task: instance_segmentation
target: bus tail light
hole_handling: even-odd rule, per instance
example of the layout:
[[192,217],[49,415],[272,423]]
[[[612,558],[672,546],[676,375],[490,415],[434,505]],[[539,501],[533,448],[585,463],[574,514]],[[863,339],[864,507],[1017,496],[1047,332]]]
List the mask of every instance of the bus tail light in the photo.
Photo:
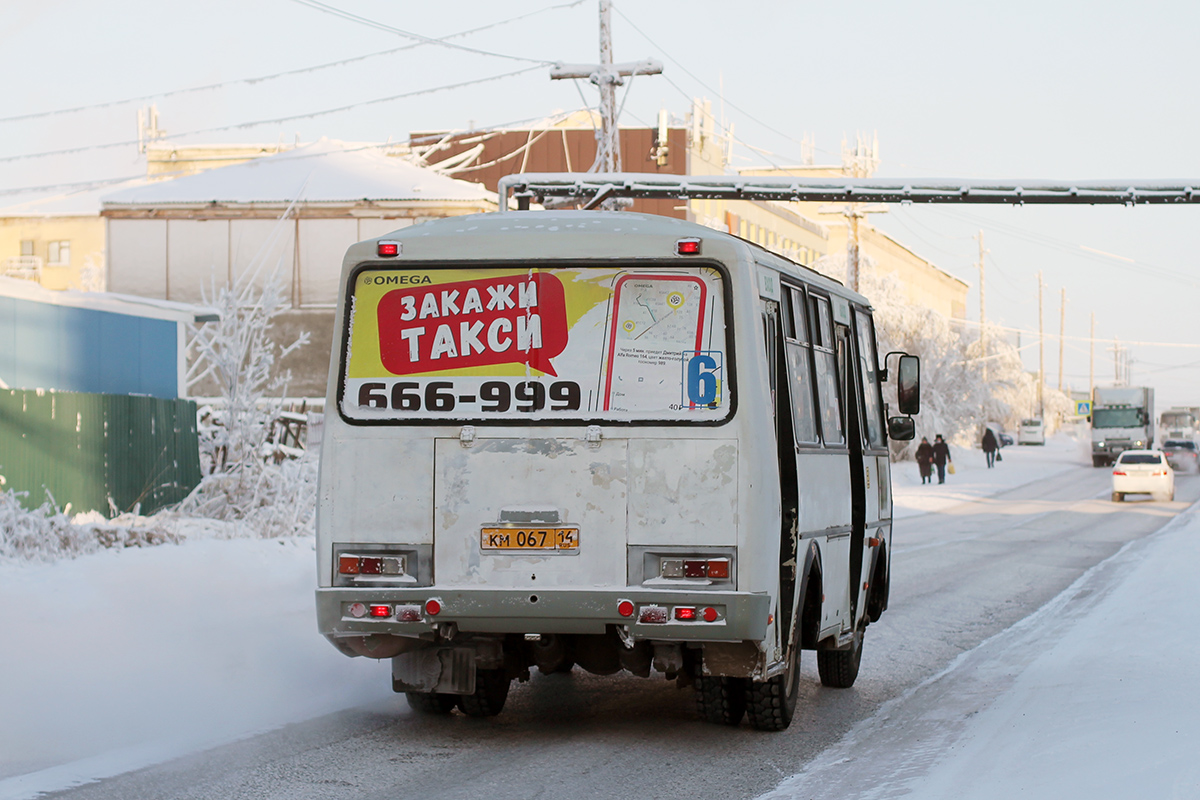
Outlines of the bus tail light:
[[659,572],[658,577],[670,579],[704,579],[721,582],[731,580],[731,559],[727,557],[709,558],[695,557],[693,558],[662,558],[659,562]]
[[639,616],[639,623],[646,623],[661,624],[668,622],[669,617],[667,608],[662,606],[647,605],[641,608]]
[[696,609],[693,607],[686,607],[678,606],[674,608],[674,619],[682,621],[693,621],[697,619]]
[[425,612],[431,616],[436,616],[442,610],[442,606],[440,602],[437,598],[429,598],[425,604]]
[[369,608],[369,613],[371,617],[379,618],[383,618],[392,616],[392,607],[389,605],[381,605],[371,605]]
[[399,621],[408,622],[414,622],[421,621],[422,617],[422,610],[420,605],[412,604],[398,605],[395,610],[395,616]]
[[703,610],[702,615],[703,619],[707,622],[715,622],[719,617],[719,612],[714,607],[708,607]]
[[630,617],[634,614],[635,608],[633,603],[628,600],[621,600],[618,605],[617,610],[621,617]]

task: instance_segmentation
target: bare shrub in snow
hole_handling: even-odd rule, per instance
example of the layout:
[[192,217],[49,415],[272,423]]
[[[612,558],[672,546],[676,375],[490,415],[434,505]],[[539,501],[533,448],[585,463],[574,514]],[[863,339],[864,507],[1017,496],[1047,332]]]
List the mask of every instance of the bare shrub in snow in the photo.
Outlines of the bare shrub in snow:
[[179,541],[181,537],[169,529],[161,519],[123,515],[108,521],[98,513],[83,515],[73,520],[69,516],[69,506],[61,510],[50,496],[40,507],[31,510],[24,508],[19,501],[28,493],[7,490],[0,493],[0,559],[31,561],[50,561],[87,554],[104,549],[147,546]]

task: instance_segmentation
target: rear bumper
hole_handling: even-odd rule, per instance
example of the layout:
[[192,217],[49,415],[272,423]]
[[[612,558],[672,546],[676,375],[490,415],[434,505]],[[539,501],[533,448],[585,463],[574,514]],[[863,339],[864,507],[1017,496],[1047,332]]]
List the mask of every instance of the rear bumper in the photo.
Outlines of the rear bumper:
[[1172,482],[1165,477],[1113,476],[1112,491],[1117,493],[1144,494],[1165,493],[1172,491]]
[[[504,590],[465,588],[443,589],[436,587],[367,589],[354,587],[317,589],[316,598],[319,633],[334,637],[385,634],[427,638],[438,626],[454,623],[459,631],[495,634],[602,634],[608,625],[625,626],[636,639],[691,641],[763,641],[773,605],[769,595],[740,592],[691,592],[638,589],[598,590]],[[416,605],[422,608],[420,621],[401,622],[394,617],[353,617],[348,609],[354,604]],[[686,621],[674,619],[674,607],[715,608],[720,614],[712,623],[701,619]],[[642,606],[666,607],[668,621],[661,623],[638,622]],[[635,613],[629,618],[618,614],[618,604],[625,599],[635,604]],[[436,598],[442,607],[440,613],[432,617],[423,610],[428,599]]]

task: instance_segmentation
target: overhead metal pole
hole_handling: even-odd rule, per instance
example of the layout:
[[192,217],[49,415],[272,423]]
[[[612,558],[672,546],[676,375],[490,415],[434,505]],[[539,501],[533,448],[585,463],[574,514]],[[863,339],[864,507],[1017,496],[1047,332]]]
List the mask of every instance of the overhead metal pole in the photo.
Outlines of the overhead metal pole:
[[[588,205],[595,205],[603,197],[749,200],[842,203],[846,202],[1038,205],[1042,204],[1121,205],[1200,203],[1200,178],[1184,180],[1103,180],[1081,181],[950,179],[905,178],[892,179],[732,176],[685,176],[645,173],[577,174],[549,173],[507,175],[499,182],[501,211],[508,210],[508,193],[515,192],[529,196],[590,198]],[[558,66],[552,72],[552,77],[589,77],[597,73],[600,66]],[[651,69],[661,70],[661,64],[649,61],[611,67],[617,74],[655,74]]]

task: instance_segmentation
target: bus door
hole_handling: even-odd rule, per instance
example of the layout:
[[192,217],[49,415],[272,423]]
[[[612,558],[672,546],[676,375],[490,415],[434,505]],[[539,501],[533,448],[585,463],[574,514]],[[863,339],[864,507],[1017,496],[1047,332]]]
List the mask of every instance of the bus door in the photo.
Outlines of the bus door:
[[776,614],[780,623],[777,628],[781,649],[789,646],[795,605],[799,566],[797,562],[799,541],[798,524],[798,483],[796,465],[796,451],[789,386],[785,340],[790,338],[791,316],[781,313],[780,303],[770,300],[764,300],[763,320],[774,418],[775,440],[780,483],[781,517],[779,560],[780,567]]
[[851,513],[851,530],[849,557],[850,623],[857,621],[857,607],[861,591],[866,527],[867,504],[866,487],[870,468],[864,457],[861,417],[862,388],[856,374],[855,340],[849,326],[849,304],[844,305],[844,318],[839,312],[840,298],[834,298],[835,334],[838,375],[844,401],[842,408],[849,458]]

